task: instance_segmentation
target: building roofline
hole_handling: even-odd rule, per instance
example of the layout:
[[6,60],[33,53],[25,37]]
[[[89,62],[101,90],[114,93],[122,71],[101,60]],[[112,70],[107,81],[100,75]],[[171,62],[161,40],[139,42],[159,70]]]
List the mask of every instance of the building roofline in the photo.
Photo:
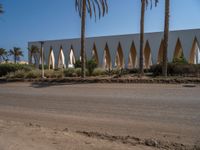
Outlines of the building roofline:
[[[118,34],[114,35],[115,34],[111,35],[104,35],[100,36],[86,37],[86,41],[87,39],[98,38],[106,38],[110,37],[108,38],[115,37],[130,36],[137,36],[141,33],[133,33],[129,34],[122,34],[116,35]],[[73,38],[69,39],[63,39],[47,40],[43,40],[46,42],[54,42],[59,41],[74,40],[80,40],[80,38]],[[183,32],[195,30],[200,30],[200,28],[190,28],[192,29],[187,29],[175,30],[171,30],[170,33],[175,32]],[[145,32],[145,34],[153,34],[164,33],[161,31],[157,31],[153,32]],[[42,41],[40,40],[38,41],[31,41],[28,43],[37,43]]]

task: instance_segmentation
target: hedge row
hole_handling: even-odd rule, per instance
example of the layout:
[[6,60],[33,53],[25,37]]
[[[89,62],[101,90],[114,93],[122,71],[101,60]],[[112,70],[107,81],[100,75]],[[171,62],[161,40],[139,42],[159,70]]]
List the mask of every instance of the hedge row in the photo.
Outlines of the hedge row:
[[[168,75],[173,76],[198,76],[200,73],[200,65],[186,64],[179,64],[169,63],[168,66]],[[162,66],[160,65],[153,65],[152,67],[151,65],[150,72],[152,72],[154,76],[161,76],[162,74]]]
[[7,75],[8,73],[15,72],[19,70],[30,71],[34,69],[35,68],[31,65],[23,64],[0,64],[0,77]]

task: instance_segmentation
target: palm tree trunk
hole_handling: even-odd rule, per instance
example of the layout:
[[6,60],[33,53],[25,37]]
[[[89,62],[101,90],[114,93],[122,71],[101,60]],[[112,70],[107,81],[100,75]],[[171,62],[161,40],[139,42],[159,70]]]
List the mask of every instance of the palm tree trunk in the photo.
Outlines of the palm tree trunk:
[[82,71],[82,76],[84,79],[85,75],[85,66],[86,68],[85,59],[85,29],[86,15],[86,0],[83,0],[82,8],[82,12],[81,25],[81,58],[82,66],[81,66],[82,68],[81,73]]
[[163,61],[162,70],[163,76],[167,77],[167,69],[168,57],[167,59],[168,51],[168,46],[169,30],[169,26],[170,10],[170,0],[165,0],[165,23],[164,32],[164,36],[163,47],[164,45],[163,54]]
[[14,55],[14,61],[15,65],[17,61],[17,57],[15,53]]
[[145,11],[145,0],[142,0],[141,9],[141,15],[140,30],[140,66],[139,64],[140,70],[140,76],[143,76],[144,74],[144,68],[143,64],[144,60],[143,62],[144,56],[143,58],[144,48],[144,25]]

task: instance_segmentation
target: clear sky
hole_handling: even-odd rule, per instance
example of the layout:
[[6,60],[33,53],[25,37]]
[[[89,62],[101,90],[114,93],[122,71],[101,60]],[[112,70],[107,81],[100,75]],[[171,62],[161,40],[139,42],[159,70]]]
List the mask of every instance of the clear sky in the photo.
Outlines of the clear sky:
[[[80,19],[77,12],[75,11],[74,0],[0,0],[4,7],[5,13],[0,16],[0,47],[8,49],[8,50],[15,46],[20,47],[24,50],[25,60],[27,60],[27,45],[28,41],[48,40],[59,39],[67,39],[80,37]],[[95,36],[124,34],[139,33],[140,11],[140,4],[141,0],[108,0],[109,6],[109,11],[108,15],[95,23],[94,19],[91,20],[87,17],[86,37],[90,37]],[[171,0],[171,17],[170,30],[200,28],[200,0]],[[151,10],[148,7],[146,15],[145,32],[163,31],[164,13],[164,0],[160,0],[159,5]]]

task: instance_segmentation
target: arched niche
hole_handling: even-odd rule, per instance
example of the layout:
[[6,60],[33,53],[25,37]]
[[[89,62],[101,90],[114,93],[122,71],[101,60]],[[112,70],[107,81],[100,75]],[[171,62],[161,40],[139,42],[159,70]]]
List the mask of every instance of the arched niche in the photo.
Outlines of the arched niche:
[[65,58],[62,47],[60,47],[60,49],[58,59],[58,68],[66,68],[65,59]]
[[108,45],[107,46],[107,42],[104,50],[103,59],[103,68],[107,69],[111,69],[112,67],[111,62],[111,58]]
[[185,59],[182,46],[179,38],[178,38],[174,52],[173,61],[176,62],[178,60]]
[[146,45],[144,51],[144,68],[146,69],[150,68],[150,67],[152,64],[151,53],[151,49],[148,41],[147,40]]
[[50,50],[49,57],[48,68],[51,69],[55,69],[55,58],[54,53],[52,47]]
[[99,59],[96,47],[95,43],[94,43],[92,51],[92,59],[94,59],[97,64],[98,66],[99,64]]
[[137,53],[134,42],[133,41],[130,49],[128,64],[128,68],[131,69],[136,68],[137,62]]
[[74,68],[74,65],[76,62],[74,51],[73,47],[71,46],[68,57],[69,58],[68,61],[68,68]]
[[115,67],[119,68],[120,69],[124,68],[124,57],[122,48],[120,43],[119,42],[116,55],[115,60]]
[[190,53],[189,63],[192,64],[200,64],[200,50],[199,45],[196,37],[193,42],[193,43]]

